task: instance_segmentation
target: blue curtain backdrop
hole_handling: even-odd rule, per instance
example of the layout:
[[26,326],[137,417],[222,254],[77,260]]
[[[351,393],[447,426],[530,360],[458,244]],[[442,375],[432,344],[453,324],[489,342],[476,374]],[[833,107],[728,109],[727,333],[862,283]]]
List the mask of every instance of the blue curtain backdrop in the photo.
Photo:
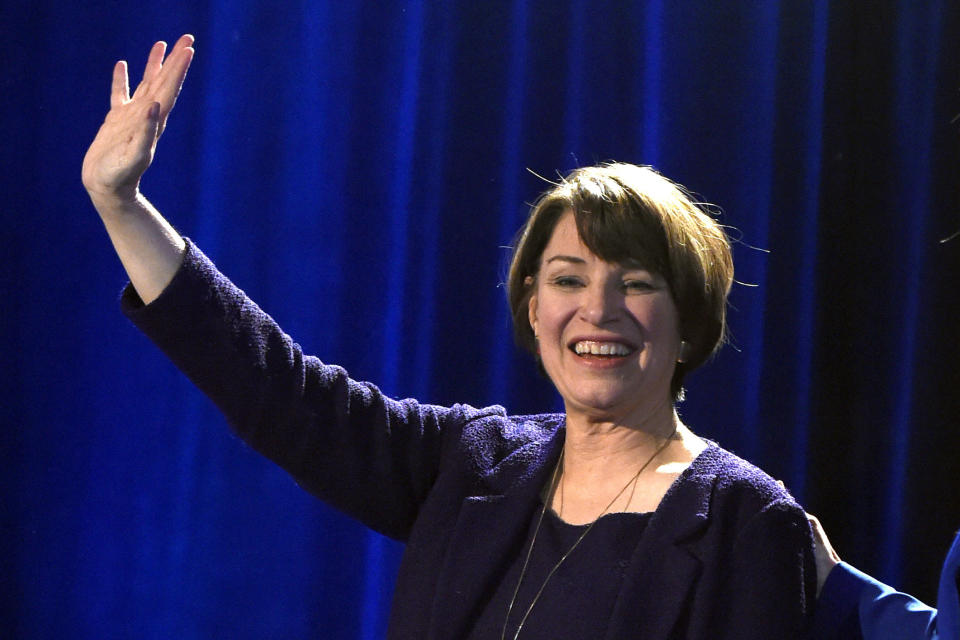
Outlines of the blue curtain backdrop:
[[382,635],[400,547],[324,507],[233,437],[213,407],[118,313],[117,296],[125,277],[79,181],[81,159],[107,109],[111,65],[125,57],[138,77],[152,41],[196,33],[198,55],[143,187],[153,202],[309,351],[392,394],[442,403],[503,404],[516,413],[557,408],[555,393],[512,343],[502,281],[510,240],[547,179],[578,165],[613,159],[653,165],[723,208],[722,222],[735,228],[738,277],[730,305],[733,342],[714,363],[691,377],[681,413],[690,426],[781,477],[810,510],[820,515],[843,558],[932,601],[938,565],[960,520],[960,239],[940,243],[960,228],[958,125],[960,106],[960,13],[956,2],[709,1],[277,2],[245,0],[149,3],[32,1],[0,8],[3,192],[2,594],[5,638],[376,638]]

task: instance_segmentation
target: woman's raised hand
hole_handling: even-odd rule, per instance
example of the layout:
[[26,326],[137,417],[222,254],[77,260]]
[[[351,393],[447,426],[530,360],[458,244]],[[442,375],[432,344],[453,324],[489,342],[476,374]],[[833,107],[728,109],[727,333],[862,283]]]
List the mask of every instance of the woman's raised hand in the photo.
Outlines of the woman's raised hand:
[[85,155],[82,171],[83,184],[95,203],[132,202],[138,196],[140,179],[152,161],[158,139],[165,127],[167,119],[176,101],[194,54],[192,35],[183,35],[176,42],[165,60],[166,42],[157,42],[151,49],[142,80],[130,96],[126,61],[118,61],[114,68],[109,111],[93,142]]
[[139,191],[140,179],[152,161],[158,139],[177,98],[193,57],[193,35],[184,35],[179,38],[164,61],[166,44],[160,41],[152,47],[141,82],[130,96],[126,62],[120,61],[114,67],[110,109],[84,159],[82,173],[83,183],[106,228],[112,243],[134,287],[144,302],[149,303],[161,293],[179,268],[186,248],[185,241]]

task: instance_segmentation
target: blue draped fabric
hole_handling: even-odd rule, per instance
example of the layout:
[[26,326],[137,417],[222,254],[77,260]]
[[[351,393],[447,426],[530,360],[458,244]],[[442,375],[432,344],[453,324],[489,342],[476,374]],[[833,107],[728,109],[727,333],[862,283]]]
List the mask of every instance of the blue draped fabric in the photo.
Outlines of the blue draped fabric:
[[502,282],[513,236],[544,182],[574,167],[612,159],[652,165],[715,204],[736,238],[737,280],[730,307],[732,342],[713,363],[691,377],[680,412],[687,424],[780,477],[823,522],[845,561],[932,602],[940,561],[960,520],[960,285],[960,238],[940,243],[959,229],[960,8],[953,2],[702,1],[268,2],[253,0],[141,3],[33,1],[1,9],[3,228],[2,564],[3,636],[19,638],[381,638],[401,547],[326,508],[232,436],[217,412],[117,311],[117,297],[125,277],[79,181],[80,160],[107,109],[111,65],[126,57],[137,80],[151,42],[195,33],[198,55],[142,190],[309,352],[378,384],[388,393],[441,403],[502,404],[517,413],[557,409],[559,399],[513,342]]

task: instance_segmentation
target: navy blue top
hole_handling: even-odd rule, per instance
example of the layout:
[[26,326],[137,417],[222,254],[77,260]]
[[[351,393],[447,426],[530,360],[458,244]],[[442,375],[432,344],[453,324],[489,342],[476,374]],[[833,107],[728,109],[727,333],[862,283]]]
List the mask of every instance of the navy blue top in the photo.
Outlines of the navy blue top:
[[[519,638],[546,638],[558,628],[565,630],[565,637],[576,638],[602,637],[607,627],[632,554],[653,513],[613,513],[602,516],[547,581],[548,574],[570,550],[590,525],[569,525],[548,508],[535,541],[528,566],[513,606],[505,637],[512,640],[524,615],[530,611]],[[534,513],[525,544],[519,549],[470,635],[470,640],[498,640],[501,636],[508,609],[539,520],[539,512]],[[542,586],[543,591],[532,608],[531,604]]]

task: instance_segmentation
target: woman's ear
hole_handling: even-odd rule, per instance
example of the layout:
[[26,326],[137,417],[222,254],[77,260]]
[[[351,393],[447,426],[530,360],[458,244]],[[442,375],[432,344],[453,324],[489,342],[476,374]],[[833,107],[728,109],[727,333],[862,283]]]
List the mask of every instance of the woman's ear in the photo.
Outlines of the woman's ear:
[[536,312],[537,308],[537,297],[535,292],[529,297],[528,308],[528,319],[535,338],[538,338],[538,325]]
[[[536,311],[537,309],[537,296],[535,288],[528,300],[528,319],[530,326],[535,338],[538,336],[538,327]],[[534,287],[534,278],[531,276],[527,276],[524,281],[525,286],[530,287]]]

